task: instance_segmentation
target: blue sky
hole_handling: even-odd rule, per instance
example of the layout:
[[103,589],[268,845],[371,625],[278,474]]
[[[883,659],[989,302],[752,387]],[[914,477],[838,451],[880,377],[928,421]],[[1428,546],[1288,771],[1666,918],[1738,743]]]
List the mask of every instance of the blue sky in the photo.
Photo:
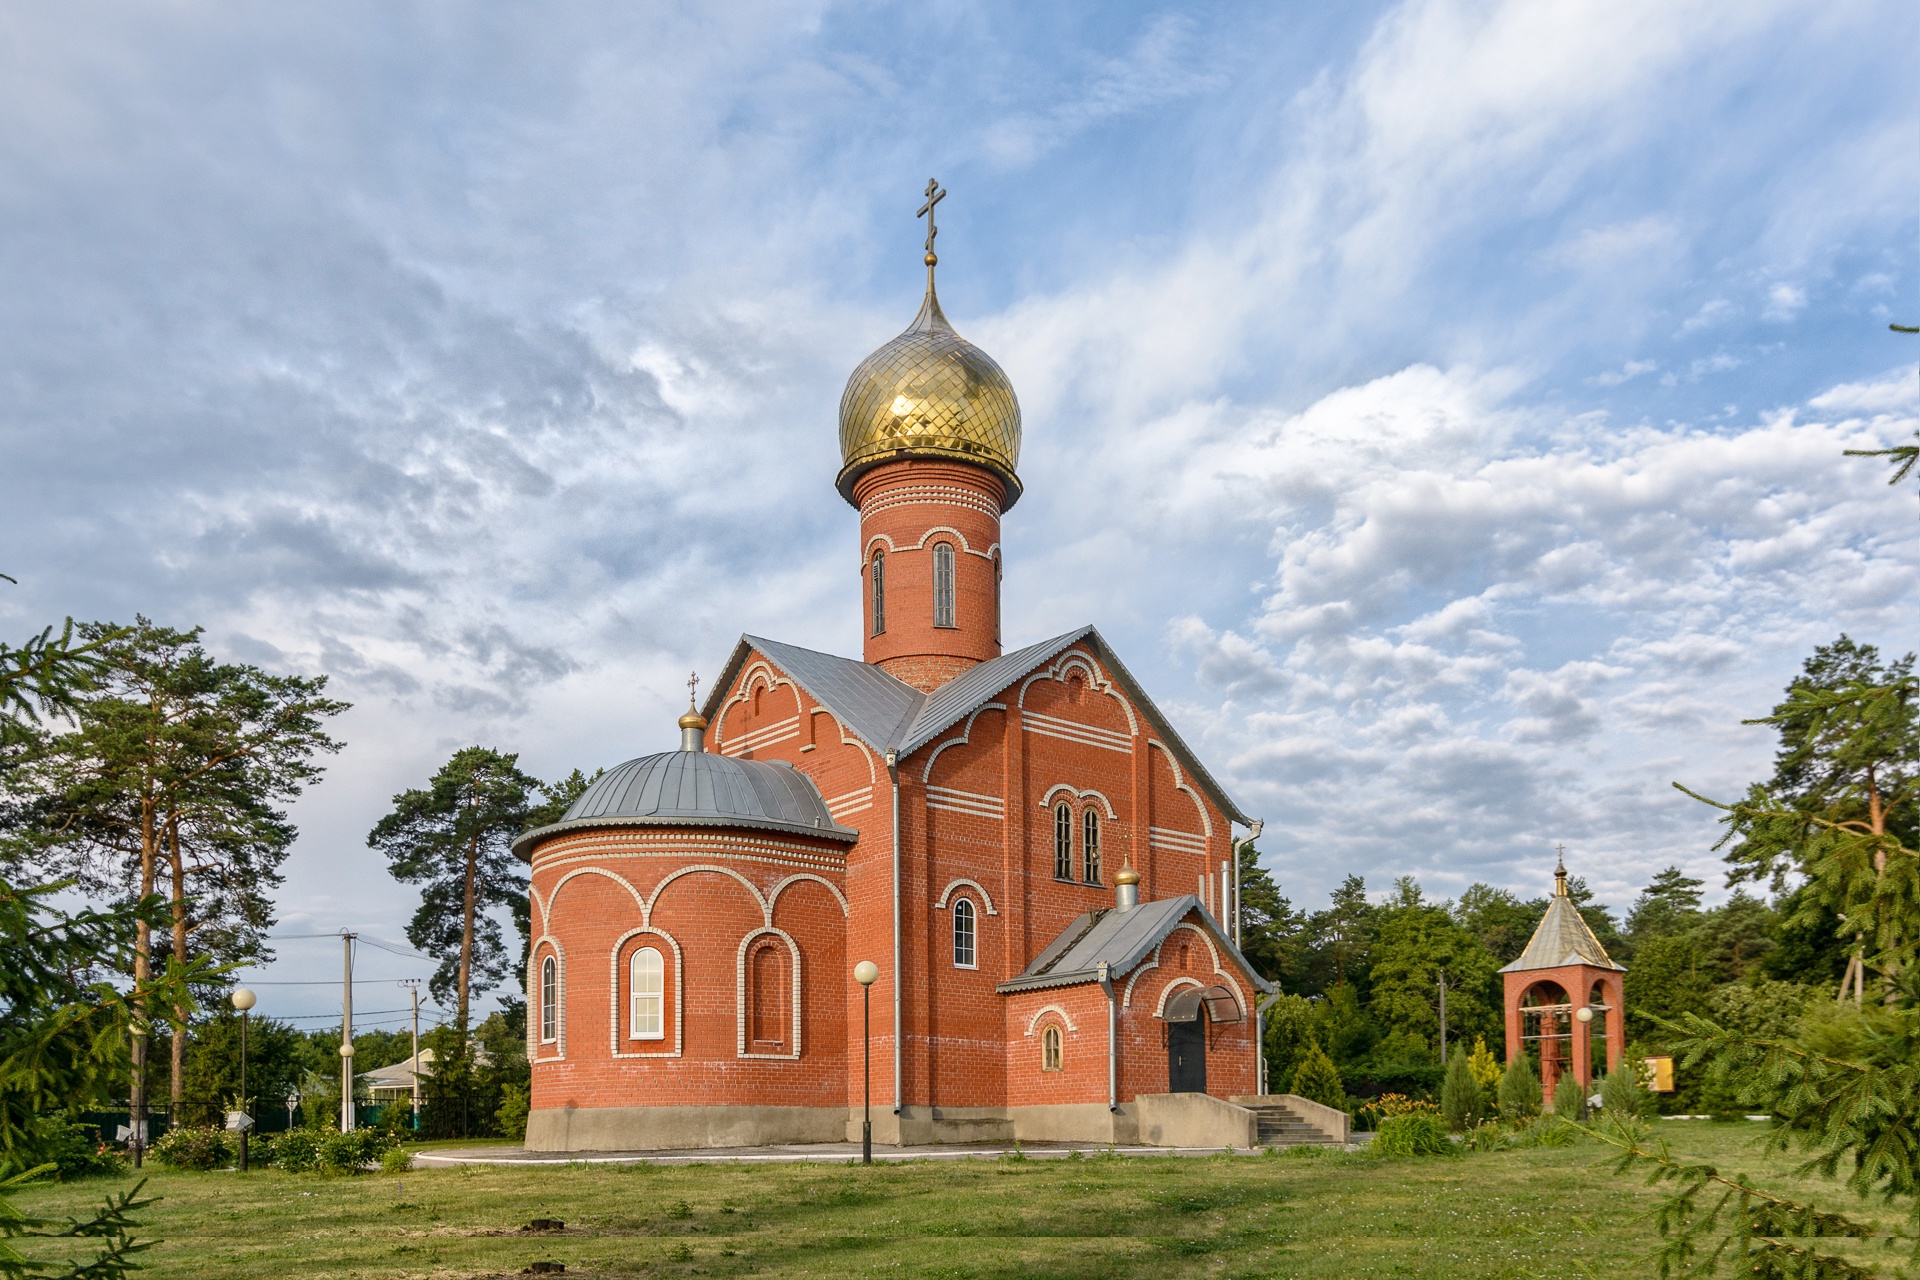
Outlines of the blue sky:
[[[1901,3],[1402,4],[499,6],[479,11],[390,3],[296,9],[213,4],[0,10],[0,507],[8,516],[0,625],[18,637],[66,614],[205,625],[218,653],[335,678],[349,746],[306,800],[281,915],[288,934],[355,926],[396,941],[414,902],[363,845],[387,798],[469,741],[515,749],[543,777],[668,747],[686,670],[714,671],[741,630],[856,652],[856,518],[833,494],[835,405],[847,371],[912,317],[919,286],[918,190],[942,179],[942,298],[954,323],[1009,370],[1026,412],[1025,499],[1007,521],[1010,639],[1096,622],[1268,831],[1262,847],[1295,902],[1314,907],[1343,874],[1415,874],[1440,895],[1479,879],[1541,891],[1554,844],[1616,905],[1670,861],[1716,878],[1711,816],[1668,783],[1726,794],[1766,771],[1769,741],[1739,719],[1764,712],[1810,648],[1843,631],[1904,653],[1920,593],[1915,501],[1842,449],[1891,443],[1916,429],[1916,345],[1885,326],[1918,317],[1920,13]],[[289,940],[274,978],[331,978],[338,958],[325,941]],[[279,1009],[323,1011],[323,989],[285,987]],[[402,957],[367,955],[376,977],[418,971]]]

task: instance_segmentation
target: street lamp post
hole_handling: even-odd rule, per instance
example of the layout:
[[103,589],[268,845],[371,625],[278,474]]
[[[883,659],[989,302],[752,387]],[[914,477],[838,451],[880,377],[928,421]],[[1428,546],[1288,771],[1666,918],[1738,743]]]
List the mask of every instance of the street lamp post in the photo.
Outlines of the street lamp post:
[[871,1153],[870,1089],[871,1073],[871,1044],[870,1031],[871,987],[879,975],[878,966],[870,961],[862,961],[854,968],[854,977],[863,989],[863,1042],[864,1058],[863,1081],[863,1119],[862,1164],[872,1164]]
[[231,1002],[241,1015],[240,1090],[239,1107],[240,1115],[238,1168],[242,1174],[248,1171],[250,1112],[246,1081],[248,1013],[258,1000],[255,993],[241,986],[232,993]]

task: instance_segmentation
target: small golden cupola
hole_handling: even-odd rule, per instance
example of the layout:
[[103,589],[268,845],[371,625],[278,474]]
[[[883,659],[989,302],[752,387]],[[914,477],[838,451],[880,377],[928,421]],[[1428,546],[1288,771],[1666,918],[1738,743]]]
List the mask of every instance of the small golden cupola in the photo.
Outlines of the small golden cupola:
[[1021,442],[1021,415],[1016,395],[1006,374],[991,357],[956,333],[941,310],[935,287],[934,206],[946,193],[930,181],[921,213],[929,218],[926,253],[927,285],[922,307],[907,330],[869,355],[850,375],[839,408],[839,439],[844,464],[836,482],[840,494],[855,506],[854,485],[864,472],[890,460],[915,458],[969,462],[991,471],[1005,486],[1001,509],[1010,508],[1022,492],[1016,471]]

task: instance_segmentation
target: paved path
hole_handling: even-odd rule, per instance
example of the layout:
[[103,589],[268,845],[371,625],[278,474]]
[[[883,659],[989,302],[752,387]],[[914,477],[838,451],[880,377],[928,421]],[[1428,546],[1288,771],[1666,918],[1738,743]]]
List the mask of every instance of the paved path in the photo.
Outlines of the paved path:
[[[528,1151],[519,1147],[476,1147],[421,1151],[414,1155],[415,1167],[448,1167],[462,1165],[543,1165],[592,1164],[787,1163],[791,1162],[850,1163],[860,1161],[860,1143],[832,1143],[655,1151],[560,1153]],[[872,1151],[875,1162],[923,1160],[995,1159],[1016,1152],[1033,1159],[1062,1159],[1076,1151],[1086,1155],[1112,1153],[1125,1156],[1208,1156],[1221,1154],[1221,1148],[1111,1147],[1102,1144],[1044,1143],[1018,1145],[983,1143],[893,1147],[876,1144]],[[1262,1149],[1234,1151],[1239,1155],[1258,1155]]]

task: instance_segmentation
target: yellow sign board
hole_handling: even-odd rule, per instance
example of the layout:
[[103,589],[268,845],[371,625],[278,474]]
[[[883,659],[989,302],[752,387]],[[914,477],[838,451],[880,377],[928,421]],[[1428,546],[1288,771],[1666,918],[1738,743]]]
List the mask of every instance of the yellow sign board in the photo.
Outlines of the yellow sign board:
[[1655,1092],[1669,1093],[1674,1091],[1673,1060],[1670,1056],[1650,1056],[1644,1059],[1643,1082],[1648,1089]]

